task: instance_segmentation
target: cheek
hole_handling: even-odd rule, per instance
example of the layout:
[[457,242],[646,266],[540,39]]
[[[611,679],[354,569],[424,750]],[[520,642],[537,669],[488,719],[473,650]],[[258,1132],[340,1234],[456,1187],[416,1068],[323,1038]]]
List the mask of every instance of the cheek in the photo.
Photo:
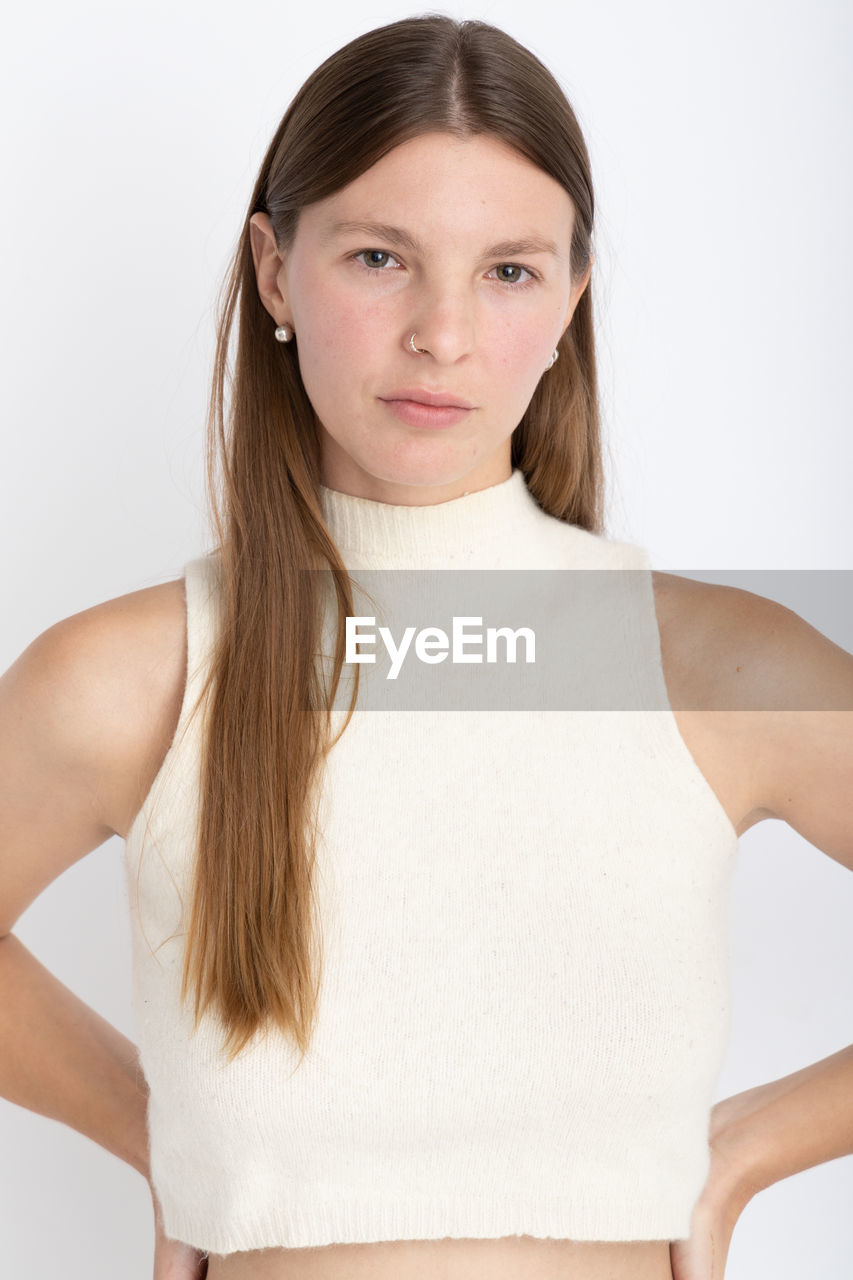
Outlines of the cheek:
[[550,328],[526,315],[516,321],[494,326],[493,332],[484,335],[485,345],[483,354],[484,360],[494,371],[496,375],[517,386],[519,394],[531,389],[528,384],[535,384],[550,354],[549,344],[553,339]]
[[351,299],[342,293],[311,287],[311,282],[306,280],[300,293],[299,305],[295,309],[298,317],[296,347],[301,377],[309,398],[320,419],[327,423],[346,413],[353,394],[353,385],[365,371],[363,364],[366,354],[366,339],[359,324],[359,315]]
[[352,385],[353,378],[369,377],[371,372],[381,368],[386,350],[393,341],[393,324],[381,306],[371,304],[347,290],[330,291],[308,293],[310,300],[300,311],[306,351],[310,351],[310,369],[324,379],[328,388]]

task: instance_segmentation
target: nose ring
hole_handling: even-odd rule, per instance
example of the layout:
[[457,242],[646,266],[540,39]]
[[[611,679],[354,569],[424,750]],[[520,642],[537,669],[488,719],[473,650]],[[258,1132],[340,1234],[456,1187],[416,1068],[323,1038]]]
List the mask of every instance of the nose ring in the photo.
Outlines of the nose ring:
[[415,346],[415,341],[416,334],[412,332],[409,342],[410,349],[415,353],[421,354],[425,354],[425,349],[420,349]]

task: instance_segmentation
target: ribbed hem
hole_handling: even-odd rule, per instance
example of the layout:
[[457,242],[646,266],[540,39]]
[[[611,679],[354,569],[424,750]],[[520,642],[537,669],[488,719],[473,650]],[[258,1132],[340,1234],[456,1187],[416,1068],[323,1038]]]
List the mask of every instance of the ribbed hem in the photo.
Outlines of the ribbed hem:
[[321,498],[325,520],[333,539],[341,549],[381,560],[405,561],[415,568],[421,562],[439,557],[451,557],[462,548],[469,550],[504,546],[507,539],[530,528],[531,519],[542,516],[541,509],[527,489],[524,473],[516,467],[509,478],[496,484],[441,503],[422,506],[391,504],[356,496],[321,485]]
[[646,1186],[636,1186],[622,1197],[596,1189],[554,1197],[506,1195],[474,1198],[451,1193],[390,1201],[341,1199],[336,1201],[315,1199],[301,1205],[289,1196],[239,1226],[230,1226],[218,1216],[203,1223],[191,1214],[174,1212],[164,1205],[165,1234],[200,1249],[219,1254],[274,1247],[297,1248],[346,1243],[453,1238],[496,1238],[520,1234],[543,1238],[622,1242],[688,1238],[693,1207],[683,1200],[680,1207],[663,1210],[660,1193],[652,1178]]

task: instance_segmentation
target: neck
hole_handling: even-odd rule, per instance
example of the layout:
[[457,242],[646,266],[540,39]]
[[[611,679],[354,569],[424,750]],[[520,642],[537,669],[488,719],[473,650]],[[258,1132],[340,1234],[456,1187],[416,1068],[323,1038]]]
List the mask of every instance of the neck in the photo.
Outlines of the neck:
[[357,465],[339,447],[335,450],[328,447],[324,450],[321,477],[325,489],[392,505],[430,506],[440,504],[495,485],[510,478],[513,469],[508,448],[499,450],[481,460],[464,474],[453,480],[431,484],[384,479],[370,474]]

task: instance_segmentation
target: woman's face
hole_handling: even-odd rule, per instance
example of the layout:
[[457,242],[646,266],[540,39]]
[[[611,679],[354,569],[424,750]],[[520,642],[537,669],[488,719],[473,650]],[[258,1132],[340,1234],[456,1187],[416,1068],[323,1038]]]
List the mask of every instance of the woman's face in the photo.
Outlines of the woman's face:
[[[384,502],[420,504],[440,502],[498,482],[510,476],[510,440],[587,283],[571,284],[569,263],[574,207],[562,186],[510,147],[487,135],[463,140],[432,132],[401,144],[343,190],[302,210],[292,247],[282,260],[276,252],[268,214],[253,214],[251,234],[259,291],[275,322],[293,326],[301,378],[321,424],[323,483],[335,489]],[[399,416],[407,411],[391,402],[427,390],[473,406],[450,426],[418,425]],[[408,342],[412,333],[423,354],[413,353]]]

